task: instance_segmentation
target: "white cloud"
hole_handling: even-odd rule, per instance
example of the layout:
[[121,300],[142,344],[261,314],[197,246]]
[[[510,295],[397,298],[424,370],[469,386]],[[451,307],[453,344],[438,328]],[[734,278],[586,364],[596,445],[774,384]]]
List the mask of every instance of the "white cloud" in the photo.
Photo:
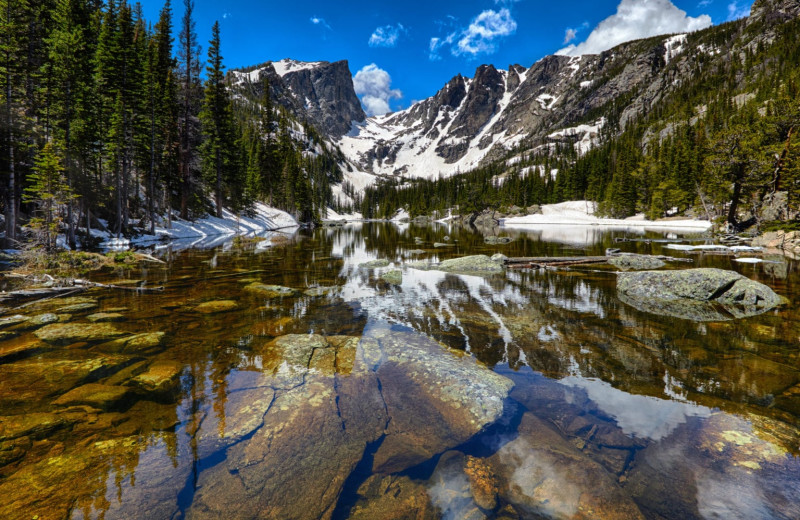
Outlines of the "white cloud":
[[713,3],[713,0],[700,0],[696,7],[700,8],[707,7]]
[[567,55],[597,54],[624,42],[664,34],[692,32],[709,27],[712,23],[710,16],[706,15],[691,17],[684,11],[675,6],[670,0],[622,0],[618,6],[616,14],[601,21],[583,42],[577,45],[570,45],[559,50],[556,54]]
[[[514,19],[509,9],[504,7],[497,11],[491,9],[485,10],[475,17],[466,28],[458,28],[455,17],[448,16],[449,20],[437,23],[444,29],[450,29],[446,36],[431,38],[429,46],[429,60],[434,61],[441,59],[440,51],[448,46],[452,55],[457,56],[468,55],[473,57],[482,54],[490,54],[496,50],[497,40],[514,34],[517,28],[517,23]],[[495,3],[507,5],[520,0],[495,0]]]
[[373,63],[360,69],[353,78],[353,82],[356,94],[360,96],[365,111],[369,116],[386,114],[391,111],[389,104],[390,99],[398,99],[402,98],[402,92],[398,89],[391,89],[391,76],[384,70],[379,68],[376,64]]
[[395,47],[399,38],[402,33],[406,32],[405,27],[399,23],[395,26],[389,25],[377,27],[370,37],[368,43],[370,47]]
[[229,12],[224,12],[222,16],[223,19],[227,19],[232,17],[232,14]]
[[312,16],[309,20],[312,24],[317,25],[318,25],[325,28],[325,29],[332,30],[331,26],[322,18],[314,16]]
[[749,16],[750,12],[750,5],[746,5],[740,6],[738,0],[734,0],[727,5],[728,11],[728,16],[727,21],[731,21],[743,18]]
[[496,48],[495,40],[512,34],[516,31],[517,25],[508,8],[503,8],[498,11],[486,10],[478,15],[461,35],[456,47],[452,49],[453,55],[469,54],[474,56],[485,53],[492,53]]
[[575,28],[567,28],[565,31],[565,37],[563,43],[564,45],[575,39],[580,32],[589,27],[589,23],[585,21],[579,27]]

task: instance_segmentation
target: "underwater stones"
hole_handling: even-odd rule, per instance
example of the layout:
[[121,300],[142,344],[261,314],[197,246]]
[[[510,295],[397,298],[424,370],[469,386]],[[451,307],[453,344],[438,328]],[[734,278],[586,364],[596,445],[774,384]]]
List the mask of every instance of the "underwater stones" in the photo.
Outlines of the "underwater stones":
[[238,308],[238,304],[232,300],[214,300],[201,303],[195,306],[192,311],[203,314],[214,314],[226,312],[229,312]]
[[417,520],[435,520],[441,517],[439,511],[431,503],[426,487],[412,480],[406,476],[389,476],[373,475],[364,482],[358,489],[358,495],[363,498],[356,503],[349,512],[348,519],[355,520],[397,519],[405,518]]
[[179,362],[168,360],[156,360],[148,366],[146,370],[130,379],[128,384],[146,393],[167,396],[176,391],[180,383],[180,376],[184,366]]
[[40,341],[25,341],[21,338],[16,341],[10,341],[13,337],[11,338],[0,338],[0,363],[5,363],[33,355],[43,351],[51,349],[52,347]]
[[432,245],[436,248],[454,247],[455,245],[456,244],[444,243],[436,242]]
[[53,431],[67,426],[69,422],[59,415],[51,413],[24,413],[19,415],[7,416],[0,416],[0,441],[5,441],[22,437],[40,438],[44,437]]
[[129,401],[131,394],[129,388],[118,386],[113,386],[95,383],[90,383],[73,389],[63,395],[52,403],[57,406],[75,406],[84,405],[106,411],[123,408]]
[[302,293],[306,296],[311,297],[321,297],[331,295],[337,293],[341,288],[337,286],[331,286],[329,287],[315,287],[307,289]]
[[358,338],[343,336],[335,336],[325,337],[313,334],[289,334],[277,338],[265,346],[264,361],[267,366],[277,367],[284,363],[295,369],[310,369],[319,371],[323,374],[332,375],[336,372],[344,374],[350,373],[353,367]]
[[367,269],[388,267],[391,263],[385,259],[379,259],[375,260],[361,263],[357,267]]
[[164,346],[165,332],[149,332],[136,334],[117,339],[95,346],[92,350],[111,353],[138,354],[151,354],[161,349]]
[[628,273],[620,273],[617,280],[618,295],[623,302],[648,312],[697,321],[714,321],[751,316],[763,313],[782,304],[783,300],[767,286],[749,279],[735,272],[710,268],[702,268],[676,271],[647,271]]
[[15,326],[30,320],[30,317],[19,314],[0,318],[0,328],[6,328]]
[[497,478],[500,496],[525,515],[548,518],[641,520],[645,518],[637,506],[606,470],[564,439],[546,423],[529,413],[525,413],[520,424],[518,437],[506,444],[487,460]]
[[665,264],[665,262],[653,256],[643,255],[626,254],[614,257],[607,263],[624,270],[648,270],[662,268]]
[[94,342],[107,341],[128,334],[107,323],[55,323],[44,326],[33,333],[40,339],[49,343],[61,345],[66,345],[82,341],[89,342]]
[[460,273],[471,273],[475,272],[484,273],[498,273],[503,271],[502,264],[485,255],[474,255],[446,260],[441,262],[436,269],[442,271]]
[[83,303],[77,303],[69,305],[62,306],[57,309],[63,313],[69,313],[80,312],[95,309],[99,305],[96,303],[87,302]]
[[381,275],[381,279],[390,284],[397,285],[402,284],[402,280],[403,276],[401,270],[391,270],[386,272]]
[[[434,471],[427,484],[431,503],[448,518],[453,518],[475,520],[483,520],[488,518],[487,513],[492,511],[496,506],[496,483],[492,481],[486,482],[485,490],[492,496],[482,496],[483,500],[494,503],[491,508],[485,508],[479,505],[477,500],[473,493],[473,487],[467,472],[467,457],[457,451],[451,451],[442,454]],[[484,495],[480,490],[479,494]]]
[[426,253],[426,251],[421,249],[414,249],[406,252],[407,255],[421,255]]
[[94,323],[103,322],[118,322],[125,321],[125,316],[119,313],[115,312],[102,312],[100,313],[91,314],[86,317],[87,320]]
[[252,283],[245,286],[244,290],[266,298],[276,298],[297,296],[300,292],[291,288],[275,285],[270,285],[259,283]]

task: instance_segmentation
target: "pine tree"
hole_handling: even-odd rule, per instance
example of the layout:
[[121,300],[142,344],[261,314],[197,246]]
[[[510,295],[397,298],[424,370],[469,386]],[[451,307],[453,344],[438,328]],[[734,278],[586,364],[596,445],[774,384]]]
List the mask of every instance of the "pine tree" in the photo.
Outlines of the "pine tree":
[[214,186],[216,213],[217,217],[222,217],[223,203],[223,180],[228,186],[230,190],[242,185],[237,175],[234,153],[237,147],[235,139],[230,101],[225,81],[223,59],[220,53],[220,38],[219,23],[215,22],[212,28],[212,38],[209,43],[207,73],[204,95],[200,116],[204,140],[200,150],[205,176]]
[[185,11],[181,24],[181,30],[179,36],[180,43],[178,55],[180,65],[181,81],[180,100],[181,104],[179,150],[179,165],[181,186],[180,207],[181,218],[189,218],[189,207],[193,193],[194,177],[192,167],[194,156],[194,147],[197,136],[196,121],[198,101],[199,97],[200,47],[197,41],[194,17],[194,0],[184,0]]
[[29,223],[34,232],[38,242],[48,253],[56,250],[56,239],[60,225],[59,208],[70,202],[71,196],[70,190],[63,175],[64,171],[63,159],[52,143],[48,142],[37,155],[34,168],[29,175],[27,180],[29,185],[25,190],[23,201],[33,203],[36,207],[36,215]]

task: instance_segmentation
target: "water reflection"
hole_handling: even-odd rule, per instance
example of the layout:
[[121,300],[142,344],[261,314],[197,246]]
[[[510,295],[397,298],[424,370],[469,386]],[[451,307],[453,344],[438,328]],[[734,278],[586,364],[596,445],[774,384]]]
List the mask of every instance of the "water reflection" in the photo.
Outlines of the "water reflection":
[[[600,269],[513,271],[489,277],[409,268],[408,260],[438,260],[475,253],[531,256],[564,254],[580,246],[587,254],[601,254],[622,231],[583,230],[585,241],[571,235],[542,242],[542,233],[513,231],[510,245],[486,245],[481,235],[455,228],[367,223],[300,233],[279,248],[250,241],[230,242],[210,250],[160,251],[166,264],[104,273],[97,280],[165,285],[164,293],[141,295],[96,290],[71,301],[59,300],[25,308],[28,317],[54,313],[62,323],[88,327],[97,312],[121,314],[123,321],[102,324],[115,338],[73,338],[56,344],[40,340],[31,325],[3,324],[0,346],[0,489],[4,518],[391,518],[414,516],[421,518],[799,518],[800,489],[798,460],[800,391],[796,346],[800,333],[797,264],[738,264],[727,257],[693,255],[693,264],[733,269],[765,282],[792,302],[779,310],[741,321],[700,323],[664,318],[627,306],[616,297],[614,273]],[[630,252],[662,254],[663,242],[624,242]],[[403,271],[401,284],[386,283],[380,275],[396,267]],[[388,259],[391,267],[366,270],[360,263]]]

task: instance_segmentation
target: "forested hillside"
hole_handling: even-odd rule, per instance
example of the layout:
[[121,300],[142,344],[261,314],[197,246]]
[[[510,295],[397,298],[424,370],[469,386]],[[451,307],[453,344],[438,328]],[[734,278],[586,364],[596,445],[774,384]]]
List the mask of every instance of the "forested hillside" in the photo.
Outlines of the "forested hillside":
[[153,229],[157,222],[168,226],[173,213],[185,219],[210,213],[220,215],[223,206],[241,213],[259,199],[296,215],[302,221],[318,220],[319,209],[330,200],[329,178],[335,179],[338,166],[317,145],[318,136],[310,126],[301,124],[284,110],[273,108],[268,98],[255,102],[231,86],[220,49],[219,24],[215,25],[205,53],[195,31],[193,0],[184,0],[185,13],[178,27],[173,27],[172,5],[167,0],[156,22],[144,20],[140,6],[114,0],[4,0],[0,2],[0,118],[0,165],[7,244],[19,245],[24,225],[34,233],[24,236],[52,250],[57,232],[62,229],[71,247],[89,235],[89,228],[103,229],[120,236]]
[[[795,136],[800,120],[800,20],[796,17],[776,16],[771,2],[761,2],[759,15],[687,35],[683,43],[690,68],[686,74],[677,63],[653,63],[669,80],[671,90],[651,93],[652,102],[630,118],[630,100],[641,96],[646,84],[571,123],[602,121],[598,144],[587,151],[557,132],[545,139],[516,146],[503,158],[466,174],[439,180],[397,180],[367,190],[361,205],[365,215],[387,216],[404,206],[413,215],[459,207],[461,212],[583,199],[599,201],[602,213],[623,218],[644,211],[651,219],[686,212],[740,227],[762,220],[792,219],[800,212],[800,141]],[[624,45],[623,52],[638,47],[643,56],[664,39],[660,37]],[[610,70],[605,74],[610,78],[621,72]],[[600,85],[609,79],[597,78]],[[612,57],[617,49],[605,53]]]

